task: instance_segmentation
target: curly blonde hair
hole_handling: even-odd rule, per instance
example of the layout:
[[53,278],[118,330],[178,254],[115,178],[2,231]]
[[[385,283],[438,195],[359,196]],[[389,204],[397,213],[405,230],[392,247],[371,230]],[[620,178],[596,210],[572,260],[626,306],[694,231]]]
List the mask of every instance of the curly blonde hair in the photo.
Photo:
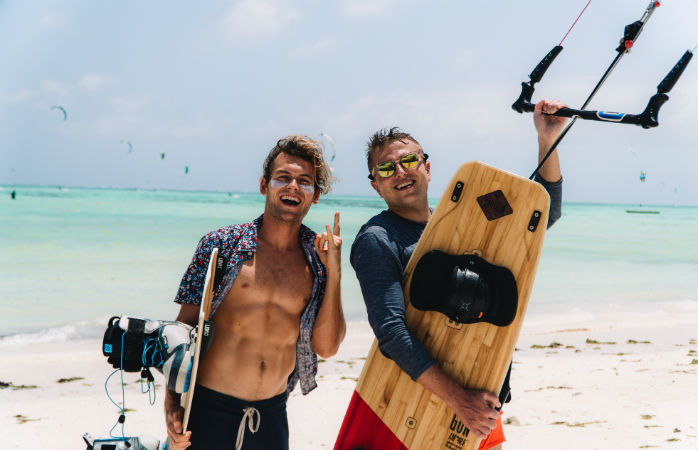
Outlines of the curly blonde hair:
[[290,156],[295,156],[311,163],[315,169],[315,177],[314,184],[315,192],[319,192],[321,195],[330,192],[331,184],[336,180],[331,174],[331,170],[324,158],[323,145],[318,141],[314,140],[307,136],[295,135],[290,135],[279,139],[266,158],[263,167],[263,175],[266,181],[270,181],[274,161],[279,154],[284,153]]

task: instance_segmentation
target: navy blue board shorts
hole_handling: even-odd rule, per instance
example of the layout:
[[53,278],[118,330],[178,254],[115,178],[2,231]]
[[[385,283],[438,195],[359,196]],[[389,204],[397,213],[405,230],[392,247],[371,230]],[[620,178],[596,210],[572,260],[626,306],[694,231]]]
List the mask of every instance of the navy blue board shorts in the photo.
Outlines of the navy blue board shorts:
[[235,449],[238,444],[243,450],[289,450],[289,435],[286,405],[288,396],[286,392],[265,400],[255,401],[246,401],[197,385],[195,389],[188,429],[191,433],[191,445],[188,450],[212,450]]

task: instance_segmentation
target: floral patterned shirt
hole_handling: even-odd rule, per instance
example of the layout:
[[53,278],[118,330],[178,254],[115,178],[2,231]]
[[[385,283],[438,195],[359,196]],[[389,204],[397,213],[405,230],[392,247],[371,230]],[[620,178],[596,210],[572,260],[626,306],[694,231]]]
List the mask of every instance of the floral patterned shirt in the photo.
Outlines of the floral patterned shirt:
[[[211,308],[212,316],[231,288],[245,261],[253,258],[257,248],[258,230],[262,223],[263,215],[249,223],[228,226],[209,232],[200,240],[191,262],[184,275],[174,301],[181,304],[185,303],[195,305],[200,305],[208,264],[212,249],[217,247],[220,255],[226,258],[227,263],[224,276],[218,287],[214,291]],[[315,379],[317,372],[317,355],[311,345],[312,334],[318,310],[323,299],[326,285],[326,271],[316,252],[314,244],[315,232],[301,224],[299,237],[302,248],[313,276],[313,283],[309,300],[300,318],[300,331],[296,346],[296,361],[294,370],[288,378],[287,392],[291,392],[298,381],[303,394],[307,394],[317,386]]]

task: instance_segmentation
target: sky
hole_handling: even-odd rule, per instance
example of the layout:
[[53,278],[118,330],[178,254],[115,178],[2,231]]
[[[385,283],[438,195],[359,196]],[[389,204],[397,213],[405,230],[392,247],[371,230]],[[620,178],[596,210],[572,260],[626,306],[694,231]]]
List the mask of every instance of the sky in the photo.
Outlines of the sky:
[[[337,180],[332,193],[346,195],[375,195],[366,177],[365,143],[381,127],[398,126],[414,136],[430,156],[432,175],[429,196],[439,198],[458,165],[475,159],[528,178],[537,163],[537,142],[531,114],[517,114],[510,107],[534,66],[565,34],[587,0],[476,1],[360,0],[259,0],[192,2],[178,1],[0,0],[0,185],[45,185],[257,192],[264,158],[280,137],[299,133],[324,141],[331,156],[331,145],[320,134],[329,134],[337,146],[332,166]],[[559,147],[564,183],[564,202],[698,205],[698,61],[692,61],[670,94],[655,129],[578,120]],[[587,109],[641,113],[660,82],[686,50],[698,45],[698,1],[666,0],[654,13],[630,53],[624,57]],[[537,87],[532,100],[557,99],[579,108],[613,59],[625,26],[643,16],[648,0],[594,0],[564,42],[564,49]]]

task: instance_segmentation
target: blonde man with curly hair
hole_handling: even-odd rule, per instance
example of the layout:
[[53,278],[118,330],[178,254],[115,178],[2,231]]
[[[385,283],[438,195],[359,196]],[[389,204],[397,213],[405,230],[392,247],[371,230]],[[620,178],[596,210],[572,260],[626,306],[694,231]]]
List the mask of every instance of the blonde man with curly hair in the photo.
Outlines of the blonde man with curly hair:
[[184,275],[175,300],[181,307],[177,320],[196,325],[207,264],[212,249],[216,247],[227,262],[225,275],[214,293],[211,312],[216,330],[210,348],[201,356],[188,431],[182,435],[182,410],[176,393],[167,390],[165,405],[166,426],[172,449],[288,449],[288,426],[286,408],[288,393],[299,383],[304,395],[316,387],[317,355],[325,358],[334,355],[344,337],[346,327],[340,298],[340,260],[339,213],[335,213],[333,230],[326,224],[326,231],[319,236],[301,223],[312,204],[318,202],[320,195],[329,192],[332,178],[319,143],[305,136],[291,135],[279,140],[265,160],[259,190],[266,197],[264,214],[250,223],[228,226],[212,231],[202,238]]

